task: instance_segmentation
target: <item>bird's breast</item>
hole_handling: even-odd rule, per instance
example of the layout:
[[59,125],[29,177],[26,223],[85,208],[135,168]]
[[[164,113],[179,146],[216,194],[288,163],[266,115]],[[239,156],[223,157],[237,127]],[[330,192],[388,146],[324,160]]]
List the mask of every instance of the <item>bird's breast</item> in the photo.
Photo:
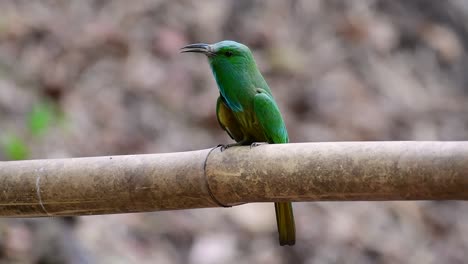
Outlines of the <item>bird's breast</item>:
[[245,135],[253,141],[251,142],[261,142],[266,141],[262,128],[259,123],[254,113],[253,109],[247,109],[246,111],[236,112],[235,115],[239,125],[244,134]]

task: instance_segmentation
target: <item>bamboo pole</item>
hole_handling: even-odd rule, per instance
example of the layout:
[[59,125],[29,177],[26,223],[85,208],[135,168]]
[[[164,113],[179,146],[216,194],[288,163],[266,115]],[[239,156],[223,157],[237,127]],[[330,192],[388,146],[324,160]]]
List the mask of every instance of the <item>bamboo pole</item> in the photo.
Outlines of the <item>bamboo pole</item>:
[[33,160],[0,162],[0,216],[25,217],[104,214],[228,206],[252,202],[295,201],[315,201],[334,200],[338,201],[365,200],[468,200],[468,142],[331,142],[327,143],[313,143],[262,145],[255,147],[233,147],[221,152],[219,148],[177,153],[40,160]]

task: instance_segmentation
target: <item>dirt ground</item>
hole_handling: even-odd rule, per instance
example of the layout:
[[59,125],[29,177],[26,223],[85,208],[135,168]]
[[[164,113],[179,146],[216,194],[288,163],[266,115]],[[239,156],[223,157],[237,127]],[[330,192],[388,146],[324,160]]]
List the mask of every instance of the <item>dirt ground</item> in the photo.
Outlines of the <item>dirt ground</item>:
[[[185,151],[206,148],[231,141],[219,127],[215,115],[215,107],[218,91],[205,58],[199,55],[179,53],[179,48],[190,43],[203,42],[212,43],[226,39],[239,41],[250,47],[283,113],[292,142],[375,140],[468,140],[468,0],[360,0],[228,1],[142,0],[46,1],[0,0],[0,147],[0,161],[14,157],[47,158]],[[0,219],[0,263],[269,263],[466,263],[468,259],[468,203],[454,201],[426,202],[322,202],[294,204],[298,237],[295,247],[278,247],[273,204],[255,204],[226,209],[208,209],[153,213],[45,219]]]

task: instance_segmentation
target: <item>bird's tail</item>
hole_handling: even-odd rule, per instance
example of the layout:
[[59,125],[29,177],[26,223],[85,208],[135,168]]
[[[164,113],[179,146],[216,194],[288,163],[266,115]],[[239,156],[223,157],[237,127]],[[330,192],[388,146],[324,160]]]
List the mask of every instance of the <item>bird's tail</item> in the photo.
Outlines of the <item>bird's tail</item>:
[[275,205],[275,210],[276,214],[278,231],[279,235],[279,241],[281,246],[285,245],[289,245],[291,246],[295,244],[295,225],[292,205],[291,202],[276,202]]

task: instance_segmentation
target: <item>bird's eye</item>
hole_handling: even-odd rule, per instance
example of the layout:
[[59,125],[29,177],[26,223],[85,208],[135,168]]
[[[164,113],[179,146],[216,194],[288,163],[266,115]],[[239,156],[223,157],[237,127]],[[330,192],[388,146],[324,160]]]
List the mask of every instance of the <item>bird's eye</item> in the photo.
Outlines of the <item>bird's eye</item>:
[[234,54],[230,51],[226,51],[225,54],[226,57],[230,57]]

